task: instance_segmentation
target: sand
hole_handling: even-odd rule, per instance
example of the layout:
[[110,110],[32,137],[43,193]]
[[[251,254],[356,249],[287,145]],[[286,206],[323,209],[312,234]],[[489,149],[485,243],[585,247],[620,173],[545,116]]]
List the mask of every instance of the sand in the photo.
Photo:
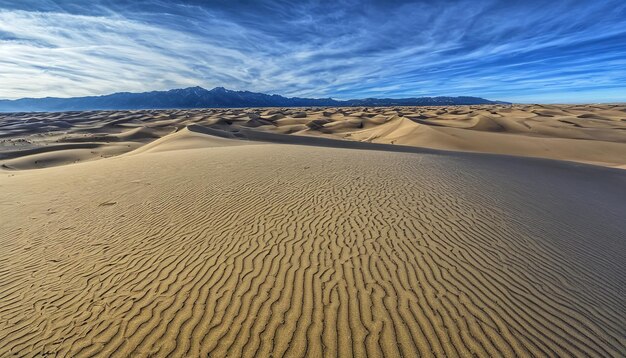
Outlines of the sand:
[[[287,116],[285,110],[153,111],[26,115],[30,118],[53,116],[72,124],[61,130],[15,132],[25,119],[0,127],[12,149],[4,151],[0,184],[0,356],[179,356],[295,356],[625,356],[626,352],[626,241],[626,171],[606,167],[623,165],[623,144],[619,139],[619,107],[603,106],[594,118],[580,118],[579,133],[594,132],[595,140],[493,132],[494,136],[515,136],[545,140],[548,147],[557,139],[588,146],[613,144],[616,151],[600,158],[582,157],[575,150],[550,150],[580,162],[591,161],[605,166],[502,155],[444,151],[397,143],[384,126],[397,120],[399,129],[411,125],[393,109],[372,109],[379,117],[356,116],[380,122],[314,133],[312,121],[343,116],[334,112]],[[279,132],[297,124],[249,126],[248,121],[273,121],[306,119],[306,129],[287,135]],[[466,121],[442,126],[419,124],[423,127],[485,134],[489,130],[454,127]],[[343,139],[345,133],[358,137],[372,134],[379,129],[382,135],[367,140]],[[92,144],[97,147],[56,147],[52,146]],[[32,160],[43,155],[50,161]]]

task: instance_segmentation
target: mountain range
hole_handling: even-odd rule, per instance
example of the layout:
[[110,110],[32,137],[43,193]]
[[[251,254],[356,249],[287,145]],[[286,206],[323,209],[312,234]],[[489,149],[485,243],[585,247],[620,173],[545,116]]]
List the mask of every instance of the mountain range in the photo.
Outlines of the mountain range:
[[61,111],[145,109],[198,108],[231,108],[254,107],[301,107],[324,106],[418,106],[452,105],[504,104],[505,102],[488,100],[476,97],[428,97],[393,99],[387,98],[374,98],[347,100],[337,100],[330,98],[312,98],[286,97],[246,91],[234,91],[219,87],[208,90],[201,87],[189,87],[189,88],[137,93],[121,92],[108,95],[66,98],[47,97],[43,98],[26,98],[14,100],[0,100],[0,112],[23,112],[40,111],[44,112]]

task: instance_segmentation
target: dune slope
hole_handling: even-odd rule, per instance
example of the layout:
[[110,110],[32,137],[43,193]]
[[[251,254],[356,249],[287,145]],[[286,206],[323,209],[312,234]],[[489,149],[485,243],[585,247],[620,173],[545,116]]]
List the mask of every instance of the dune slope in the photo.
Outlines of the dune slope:
[[623,287],[626,283],[626,192],[626,175],[620,170],[557,162],[465,154],[407,153],[250,142],[211,137],[196,130],[172,134],[144,151],[86,163],[35,170],[0,172],[0,356],[212,356],[406,356],[623,356],[626,352],[626,306]]

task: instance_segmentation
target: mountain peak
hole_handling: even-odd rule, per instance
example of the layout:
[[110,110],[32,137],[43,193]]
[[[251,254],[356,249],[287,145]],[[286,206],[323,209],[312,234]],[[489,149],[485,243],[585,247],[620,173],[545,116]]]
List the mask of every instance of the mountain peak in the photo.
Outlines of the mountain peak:
[[210,92],[218,93],[222,93],[231,92],[231,91],[226,89],[226,88],[219,86],[218,86],[209,91]]
[[[192,93],[208,91],[202,87],[198,86],[195,86],[191,87],[172,89],[164,92],[175,93]],[[160,93],[164,91],[162,91],[154,91],[151,93]]]
[[191,92],[204,92],[208,91],[204,88],[200,86],[192,86],[194,87],[189,87],[182,89],[182,91]]

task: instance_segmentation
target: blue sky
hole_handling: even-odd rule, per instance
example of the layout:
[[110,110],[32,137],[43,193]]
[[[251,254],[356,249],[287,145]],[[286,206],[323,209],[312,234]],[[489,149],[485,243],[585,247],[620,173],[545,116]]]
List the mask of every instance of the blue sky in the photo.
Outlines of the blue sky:
[[206,88],[217,86],[293,96],[347,98],[467,95],[517,102],[555,103],[626,101],[626,1],[516,1],[382,1],[317,1],[81,0],[0,0],[0,98],[97,95],[121,91],[142,92],[200,85]]

